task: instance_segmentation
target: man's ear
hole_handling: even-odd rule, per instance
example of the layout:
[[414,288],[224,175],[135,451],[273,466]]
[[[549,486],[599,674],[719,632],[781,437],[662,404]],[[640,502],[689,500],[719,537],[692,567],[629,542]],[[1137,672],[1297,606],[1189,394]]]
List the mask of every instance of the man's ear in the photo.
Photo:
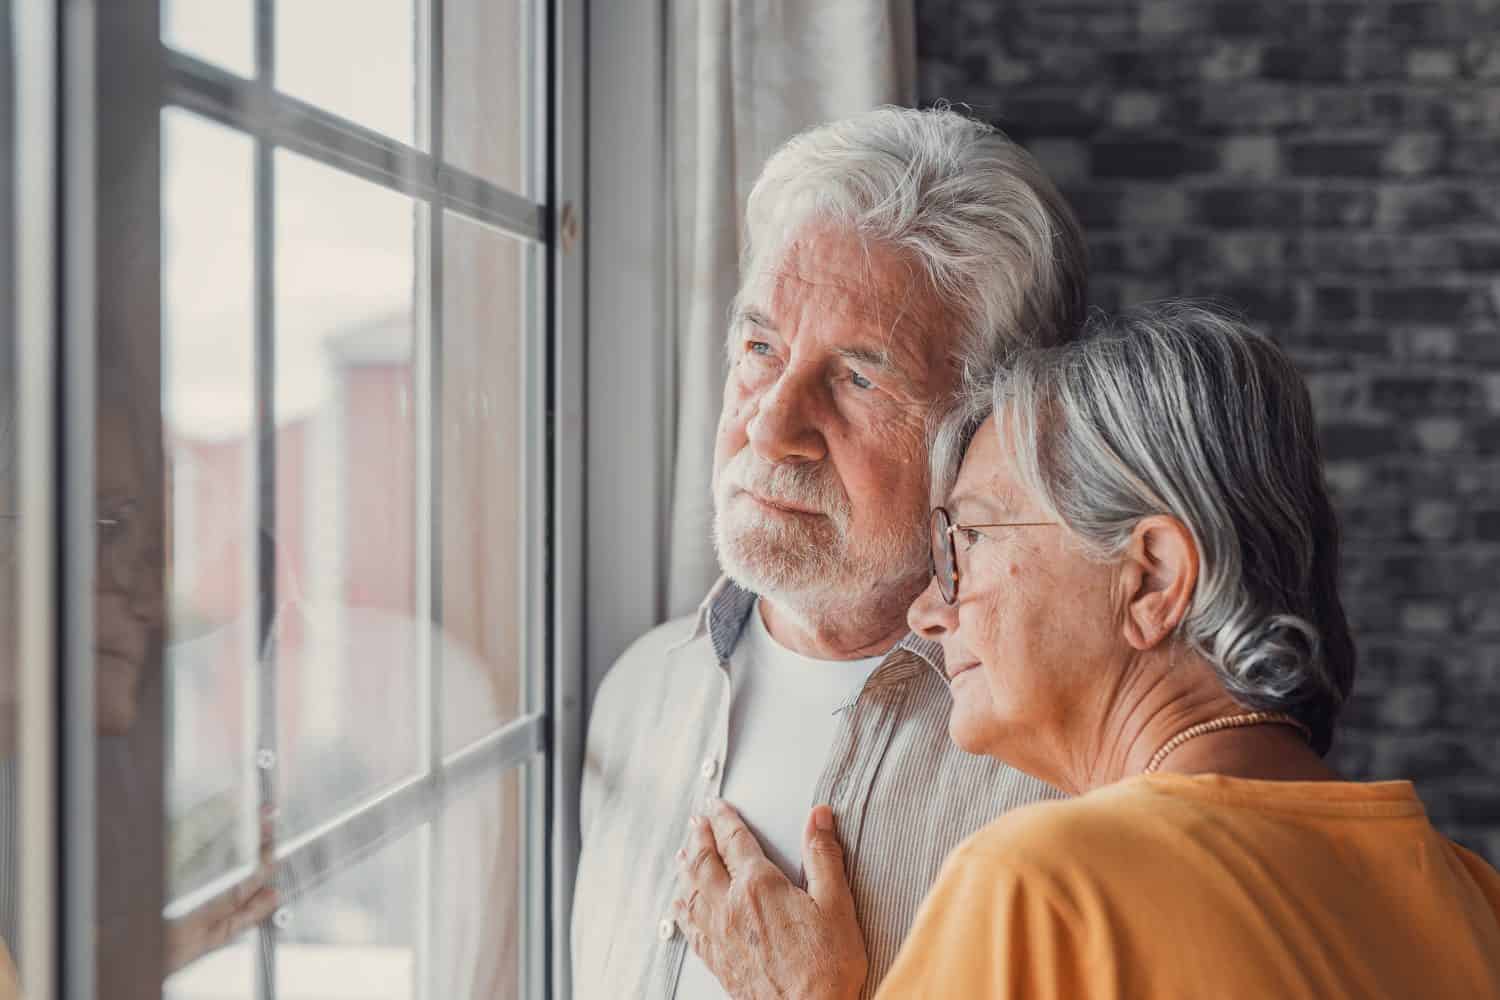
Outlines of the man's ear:
[[1120,578],[1124,637],[1134,649],[1143,651],[1153,648],[1172,635],[1187,614],[1195,591],[1199,567],[1199,554],[1196,541],[1183,523],[1169,515],[1146,517],[1137,524],[1123,553]]

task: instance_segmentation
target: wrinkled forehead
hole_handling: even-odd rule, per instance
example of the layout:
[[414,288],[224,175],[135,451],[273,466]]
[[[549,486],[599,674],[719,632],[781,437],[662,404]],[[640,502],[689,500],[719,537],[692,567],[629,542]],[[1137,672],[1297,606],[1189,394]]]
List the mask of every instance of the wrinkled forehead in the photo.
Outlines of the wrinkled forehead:
[[919,356],[929,363],[946,359],[954,347],[954,324],[949,312],[914,255],[845,229],[818,223],[805,228],[781,246],[760,251],[750,262],[737,301],[737,312],[765,311],[773,321],[788,314],[837,319],[862,335],[879,338],[884,349]]

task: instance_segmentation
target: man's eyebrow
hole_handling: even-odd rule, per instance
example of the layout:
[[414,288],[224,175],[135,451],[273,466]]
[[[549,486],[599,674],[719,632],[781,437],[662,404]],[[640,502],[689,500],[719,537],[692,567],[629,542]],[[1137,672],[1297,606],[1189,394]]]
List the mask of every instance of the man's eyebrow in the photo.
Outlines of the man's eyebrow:
[[734,317],[735,323],[748,322],[759,327],[777,333],[777,327],[761,309],[753,306],[738,306],[735,310]]
[[894,371],[896,367],[893,363],[890,352],[886,350],[863,347],[841,347],[836,349],[836,353],[841,357],[847,360],[890,371]]

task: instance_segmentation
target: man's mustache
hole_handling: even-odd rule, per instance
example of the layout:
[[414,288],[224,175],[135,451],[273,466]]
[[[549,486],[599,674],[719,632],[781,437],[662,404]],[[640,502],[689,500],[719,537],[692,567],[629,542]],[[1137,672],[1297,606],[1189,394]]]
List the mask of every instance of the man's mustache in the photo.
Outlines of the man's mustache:
[[825,463],[768,464],[755,461],[747,448],[724,471],[728,484],[772,502],[811,510],[829,517],[842,524],[847,523],[851,513],[850,502],[842,486]]

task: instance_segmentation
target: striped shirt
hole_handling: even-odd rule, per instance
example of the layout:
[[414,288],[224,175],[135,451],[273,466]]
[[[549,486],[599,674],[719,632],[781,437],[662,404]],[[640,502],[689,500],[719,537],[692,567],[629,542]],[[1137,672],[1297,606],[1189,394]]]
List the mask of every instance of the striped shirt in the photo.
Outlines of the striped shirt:
[[[687,945],[668,913],[680,888],[675,853],[685,843],[689,817],[720,791],[727,754],[731,689],[728,662],[756,596],[723,578],[707,596],[695,619],[663,624],[633,644],[604,679],[592,709],[584,769],[581,809],[582,846],[573,909],[574,996],[580,1000],[673,1000]],[[951,849],[998,815],[1015,807],[1062,796],[1054,788],[994,760],[962,753],[948,738],[949,696],[939,644],[910,634],[885,657],[841,716],[811,802],[828,802],[834,811],[868,954],[869,974],[863,994],[868,999],[888,971],[924,897]]]

